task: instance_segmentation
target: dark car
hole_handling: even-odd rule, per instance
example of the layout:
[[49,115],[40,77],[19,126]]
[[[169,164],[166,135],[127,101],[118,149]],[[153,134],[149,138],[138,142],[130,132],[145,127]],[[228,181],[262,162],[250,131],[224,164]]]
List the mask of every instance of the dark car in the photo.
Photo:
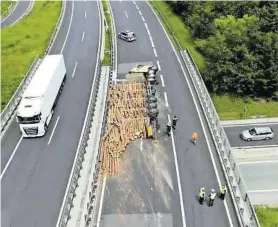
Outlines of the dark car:
[[134,32],[128,31],[123,31],[118,34],[118,38],[126,41],[131,42],[136,40],[136,36]]

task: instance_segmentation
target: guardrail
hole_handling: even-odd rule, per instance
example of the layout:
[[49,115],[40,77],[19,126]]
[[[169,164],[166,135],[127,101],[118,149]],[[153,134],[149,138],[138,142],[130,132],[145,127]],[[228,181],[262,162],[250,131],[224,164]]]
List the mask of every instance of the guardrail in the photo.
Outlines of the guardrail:
[[[82,130],[81,138],[78,145],[77,151],[71,172],[69,181],[63,201],[63,202],[56,226],[57,227],[66,227],[68,222],[70,218],[70,212],[73,205],[73,200],[75,196],[75,192],[78,186],[78,180],[80,177],[80,172],[84,159],[84,155],[86,152],[86,148],[88,145],[89,135],[91,132],[92,120],[94,115],[95,109],[95,105],[97,98],[101,73],[101,61],[100,63],[101,50],[100,50],[97,57],[98,61],[96,68],[95,79],[92,85],[92,90],[90,96],[84,124]],[[90,225],[91,219],[91,215],[95,196],[96,184],[98,178],[98,174],[99,164],[95,161],[95,166],[93,170],[93,177],[89,194],[89,201],[91,201],[87,203],[87,213],[85,216],[86,226]],[[102,26],[103,23],[100,23],[101,28],[100,29],[101,33],[99,37],[103,37],[104,28]],[[100,20],[104,20],[102,12],[100,14]],[[96,159],[99,160],[99,154],[97,154]],[[101,2],[98,2],[98,6],[100,7]],[[99,49],[102,46],[99,42]]]
[[[8,103],[4,109],[1,114],[1,132],[4,132],[3,131],[9,122],[9,121],[12,117],[21,99],[21,97],[23,93],[29,84],[34,74],[34,73],[38,67],[41,60],[37,56],[34,60],[31,66],[17,89]],[[62,7],[59,19],[56,24],[55,28],[52,34],[52,36],[44,54],[44,56],[48,54],[51,48],[59,30],[65,11],[65,0],[63,0],[62,3]]]
[[255,212],[248,195],[245,184],[231,151],[231,148],[228,140],[212,101],[198,69],[195,63],[188,50],[184,51],[170,26],[158,7],[157,7],[155,3],[152,4],[160,15],[163,20],[171,34],[170,34],[177,47],[180,51],[179,54],[181,58],[184,62],[187,69],[190,75],[193,84],[201,105],[206,118],[207,122],[212,134],[214,141],[222,166],[223,171],[230,190],[236,212],[238,216],[241,226],[248,227],[256,227],[260,226]]

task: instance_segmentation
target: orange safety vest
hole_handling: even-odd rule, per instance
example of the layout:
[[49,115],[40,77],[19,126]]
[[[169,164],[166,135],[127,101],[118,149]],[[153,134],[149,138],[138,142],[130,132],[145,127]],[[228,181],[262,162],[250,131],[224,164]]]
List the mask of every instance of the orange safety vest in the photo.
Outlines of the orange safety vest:
[[196,140],[198,137],[197,133],[194,132],[192,135],[192,139]]

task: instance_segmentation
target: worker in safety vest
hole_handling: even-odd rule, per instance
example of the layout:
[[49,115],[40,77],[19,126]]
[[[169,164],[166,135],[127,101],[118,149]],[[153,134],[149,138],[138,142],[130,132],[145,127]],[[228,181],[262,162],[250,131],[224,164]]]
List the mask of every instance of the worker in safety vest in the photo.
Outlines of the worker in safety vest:
[[169,137],[170,136],[171,130],[171,121],[169,121],[166,126],[166,133]]
[[220,197],[223,201],[225,198],[225,196],[227,192],[227,188],[226,185],[223,185],[221,188],[220,193]]
[[196,141],[198,137],[198,135],[195,131],[194,133],[192,133],[191,140],[195,145],[196,143]]
[[175,129],[176,127],[176,126],[178,119],[175,115],[172,119],[172,128]]
[[205,197],[205,189],[203,186],[201,189],[200,187],[199,194],[199,203],[202,204],[203,204]]
[[211,189],[211,192],[209,196],[209,206],[213,206],[214,201],[216,197],[216,193],[214,189]]

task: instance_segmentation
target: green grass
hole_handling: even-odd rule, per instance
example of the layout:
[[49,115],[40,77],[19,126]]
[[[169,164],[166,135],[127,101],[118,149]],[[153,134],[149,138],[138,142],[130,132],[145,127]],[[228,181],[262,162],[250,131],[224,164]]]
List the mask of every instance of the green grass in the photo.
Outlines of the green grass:
[[160,16],[156,9],[157,8],[152,5],[154,4],[159,8],[162,14],[163,14],[178,40],[182,48],[184,49],[188,48],[190,51],[199,69],[201,70],[205,68],[205,60],[203,56],[197,51],[196,52],[194,41],[192,38],[189,28],[185,25],[181,18],[176,15],[167,4],[163,1],[150,1],[151,4],[156,13],[160,18],[161,22],[164,24],[164,28],[166,29],[172,40],[174,44],[175,43],[173,38],[164,21]]
[[48,44],[55,26],[59,17],[62,3],[59,1],[37,1],[34,6],[33,10],[31,12],[26,18],[12,26],[2,29],[2,38],[1,43],[2,47],[1,56],[1,61],[2,65],[1,70],[1,81],[2,85],[1,90],[1,110],[5,107],[27,72],[31,64],[37,55],[42,56]]
[[261,227],[278,227],[278,208],[273,208],[257,206],[255,209],[256,209],[256,213],[258,217],[260,224]]
[[4,15],[5,17],[9,12],[14,7],[16,3],[13,1],[1,1],[1,19]]
[[[211,95],[216,109],[221,119],[222,120],[245,119],[260,115],[266,117],[278,117],[278,102],[268,102],[256,101],[249,99],[245,103],[242,98],[233,97],[227,95],[223,96]],[[154,4],[158,7],[166,19],[169,25],[175,34],[182,48],[184,49],[188,48],[190,51],[200,71],[206,67],[205,58],[194,48],[196,48],[189,29],[184,23],[181,18],[174,13],[165,1],[150,1],[151,6],[159,17],[172,41],[177,46],[173,37],[166,24],[158,12]]]
[[[105,49],[104,58],[102,64],[102,65],[106,66],[110,66],[111,64],[111,55],[110,53],[111,49],[111,45],[110,40],[111,34],[109,34],[108,30],[106,30],[105,39]],[[109,13],[108,5],[107,1],[102,1],[102,3],[104,14],[108,27],[109,31],[112,32],[111,19],[111,17]]]
[[263,100],[256,101],[251,99],[248,99],[245,101],[241,98],[234,97],[226,95],[220,96],[216,95],[212,95],[212,98],[216,109],[221,119],[222,120],[245,119],[249,119],[254,116],[269,117],[278,117],[278,102],[267,102]]

